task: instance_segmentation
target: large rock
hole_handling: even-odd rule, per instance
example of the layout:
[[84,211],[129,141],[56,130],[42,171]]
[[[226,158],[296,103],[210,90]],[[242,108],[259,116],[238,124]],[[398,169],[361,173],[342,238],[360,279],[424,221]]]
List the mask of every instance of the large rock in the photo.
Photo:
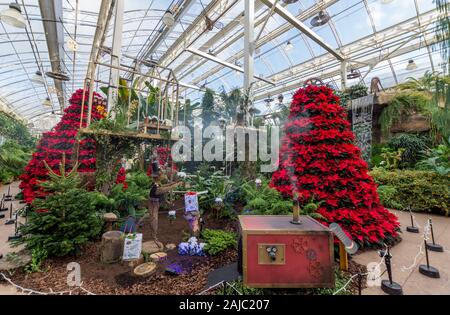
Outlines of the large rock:
[[5,271],[10,271],[23,267],[27,265],[31,262],[31,255],[28,250],[23,250],[18,252],[6,254],[0,260],[0,272]]
[[430,123],[428,118],[420,114],[414,114],[407,117],[406,118],[403,122],[396,124],[394,124],[391,128],[391,132],[393,133],[412,132],[416,133],[420,132],[424,132],[430,130]]

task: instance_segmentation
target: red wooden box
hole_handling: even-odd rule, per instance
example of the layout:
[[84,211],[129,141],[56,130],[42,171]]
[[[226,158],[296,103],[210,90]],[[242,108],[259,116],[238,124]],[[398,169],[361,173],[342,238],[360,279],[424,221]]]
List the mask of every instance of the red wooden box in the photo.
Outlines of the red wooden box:
[[271,216],[241,215],[239,219],[242,237],[242,269],[245,286],[259,288],[305,288],[334,287],[334,268],[333,237],[330,230],[309,216],[300,216],[301,225],[291,224],[292,216]]

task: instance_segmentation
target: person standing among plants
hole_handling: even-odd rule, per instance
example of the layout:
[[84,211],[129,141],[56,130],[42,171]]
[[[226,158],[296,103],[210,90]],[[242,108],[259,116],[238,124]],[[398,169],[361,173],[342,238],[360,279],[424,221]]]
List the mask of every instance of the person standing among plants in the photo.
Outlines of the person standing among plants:
[[149,208],[151,224],[152,234],[152,238],[154,238],[155,242],[157,241],[158,219],[160,204],[163,199],[165,194],[183,183],[180,181],[163,185],[162,183],[164,176],[159,166],[158,160],[154,159],[151,166],[152,170],[151,177],[153,178],[153,182],[150,188],[149,199]]

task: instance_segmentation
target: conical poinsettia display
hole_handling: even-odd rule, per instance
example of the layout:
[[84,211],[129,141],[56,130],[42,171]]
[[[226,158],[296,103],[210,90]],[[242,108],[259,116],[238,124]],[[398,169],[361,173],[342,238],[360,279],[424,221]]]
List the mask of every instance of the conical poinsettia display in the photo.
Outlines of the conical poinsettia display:
[[[20,177],[21,182],[19,187],[22,189],[25,201],[29,204],[37,197],[42,197],[46,194],[38,185],[39,181],[46,181],[48,172],[43,162],[45,160],[50,167],[56,172],[60,172],[58,168],[64,152],[66,159],[66,164],[69,169],[75,163],[71,160],[76,154],[75,150],[77,142],[76,137],[80,126],[81,106],[83,95],[83,90],[79,89],[74,93],[69,101],[71,105],[65,109],[61,121],[49,132],[43,133],[42,137],[38,143],[36,150],[27,166],[26,165],[24,174]],[[79,140],[78,153],[78,172],[93,172],[96,170],[95,147],[95,141],[91,139]],[[105,100],[95,92],[91,114],[91,121],[98,120],[106,116],[105,105]],[[88,99],[89,93],[86,91],[82,127],[86,127],[88,107]]]
[[321,86],[308,86],[298,90],[295,94],[291,105],[289,118],[285,126],[285,134],[281,142],[279,168],[272,176],[271,186],[278,190],[285,196],[298,195],[298,199],[301,206],[313,201],[318,203],[317,212],[327,219],[325,223],[337,222],[350,237],[361,245],[372,246],[392,241],[397,235],[399,224],[397,218],[380,204],[376,185],[368,173],[368,165],[361,157],[360,149],[353,144],[354,136],[350,128],[345,109],[339,105],[340,100],[329,87]]

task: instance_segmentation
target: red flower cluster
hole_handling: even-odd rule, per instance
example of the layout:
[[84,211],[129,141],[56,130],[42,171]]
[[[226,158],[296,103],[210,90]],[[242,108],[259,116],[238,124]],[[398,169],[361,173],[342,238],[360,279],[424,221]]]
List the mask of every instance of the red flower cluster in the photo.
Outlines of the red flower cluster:
[[[64,152],[66,156],[66,167],[69,171],[74,162],[72,158],[75,152],[76,136],[80,126],[81,108],[83,90],[79,89],[74,93],[69,101],[71,105],[64,110],[64,114],[61,120],[51,131],[44,133],[37,146],[36,151],[33,155],[31,160],[25,168],[25,173],[20,177],[21,182],[19,187],[22,189],[25,201],[30,205],[35,198],[42,198],[47,194],[38,186],[39,182],[47,180],[47,176],[48,172],[43,163],[44,159],[55,172],[59,172],[59,166]],[[96,168],[95,149],[95,141],[91,139],[87,139],[79,141],[78,150],[78,161],[79,163],[78,172],[94,172]],[[98,112],[98,107],[104,107],[104,99],[98,94],[94,92],[94,104],[91,115],[91,120],[97,120],[103,118],[103,115]],[[85,127],[87,122],[88,100],[89,93],[85,93],[85,102],[83,116],[82,126]]]
[[126,171],[124,167],[121,167],[118,173],[115,184],[123,184],[123,190],[126,190],[128,187],[128,185],[126,181]]
[[294,192],[298,193],[300,204],[306,204],[313,198],[317,201],[323,201],[318,210],[330,223],[335,222],[341,225],[347,234],[361,245],[379,245],[384,241],[388,241],[397,236],[399,225],[397,218],[380,204],[375,184],[369,175],[367,163],[361,158],[359,149],[353,144],[354,136],[350,128],[346,112],[339,104],[339,98],[333,94],[332,90],[326,87],[310,86],[303,89],[299,89],[294,96],[288,121],[285,126],[285,133],[280,151],[280,169],[273,174],[271,185],[285,196],[292,197]]

